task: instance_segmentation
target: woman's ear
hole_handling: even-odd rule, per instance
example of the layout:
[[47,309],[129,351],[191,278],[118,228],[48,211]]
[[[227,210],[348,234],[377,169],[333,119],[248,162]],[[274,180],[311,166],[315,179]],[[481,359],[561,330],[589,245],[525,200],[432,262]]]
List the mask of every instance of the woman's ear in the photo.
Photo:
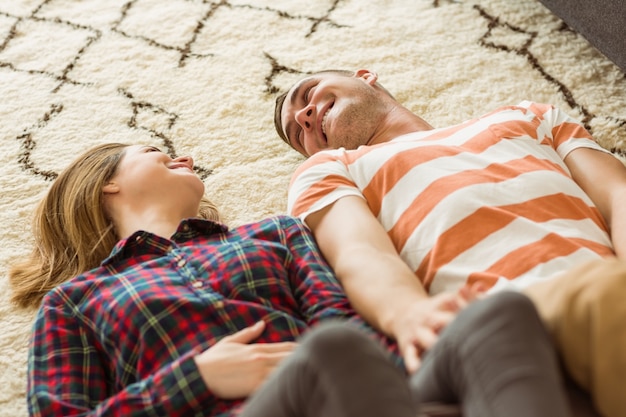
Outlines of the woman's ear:
[[111,181],[109,182],[103,186],[103,193],[106,194],[115,194],[119,192],[119,187],[116,182]]

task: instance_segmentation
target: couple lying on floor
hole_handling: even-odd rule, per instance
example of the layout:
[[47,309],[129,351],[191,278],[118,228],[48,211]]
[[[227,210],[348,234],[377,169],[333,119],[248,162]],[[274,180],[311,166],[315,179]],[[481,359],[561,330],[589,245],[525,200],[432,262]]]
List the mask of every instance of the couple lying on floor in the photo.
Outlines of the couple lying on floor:
[[204,196],[204,184],[194,172],[192,157],[171,157],[154,147],[111,143],[93,148],[74,160],[56,179],[36,211],[34,222],[35,247],[30,257],[13,266],[10,277],[16,304],[38,308],[28,357],[28,404],[30,415],[307,416],[415,416],[424,402],[461,403],[464,416],[568,416],[571,412],[563,389],[562,369],[590,394],[598,411],[608,417],[626,416],[620,395],[625,366],[622,298],[626,288],[625,236],[626,167],[598,145],[578,122],[551,106],[526,101],[451,127],[435,128],[398,103],[378,82],[377,74],[361,69],[357,72],[325,71],[303,78],[276,100],[275,124],[278,135],[308,158],[295,173],[289,188],[288,216],[278,216],[233,228],[224,225],[215,206]]

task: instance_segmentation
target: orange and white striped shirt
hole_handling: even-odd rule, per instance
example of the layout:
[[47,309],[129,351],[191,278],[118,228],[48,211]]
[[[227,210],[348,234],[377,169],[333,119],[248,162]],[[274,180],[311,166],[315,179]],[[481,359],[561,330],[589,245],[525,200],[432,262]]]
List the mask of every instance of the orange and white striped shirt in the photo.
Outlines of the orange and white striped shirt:
[[361,196],[388,233],[401,257],[413,270],[431,294],[455,289],[467,282],[482,281],[494,290],[503,287],[521,288],[533,282],[550,277],[582,262],[614,254],[607,226],[598,209],[572,178],[563,160],[570,151],[582,147],[608,152],[598,145],[579,122],[552,106],[525,101],[516,106],[504,107],[481,117],[455,126],[404,135],[387,143],[350,150],[343,149],[322,151],[312,156],[295,172],[290,185],[288,212],[302,219],[345,196]]

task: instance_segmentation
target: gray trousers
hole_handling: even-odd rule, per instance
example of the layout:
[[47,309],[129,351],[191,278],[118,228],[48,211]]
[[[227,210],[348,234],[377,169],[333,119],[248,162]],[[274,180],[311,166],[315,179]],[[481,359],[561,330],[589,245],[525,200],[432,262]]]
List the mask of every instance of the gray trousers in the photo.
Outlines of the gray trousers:
[[473,303],[461,312],[453,322],[445,328],[436,344],[424,357],[420,369],[410,377],[391,363],[383,349],[361,331],[347,324],[329,323],[319,326],[304,337],[299,347],[246,403],[241,417],[312,417],[373,416],[416,417],[422,402],[461,403],[464,417],[515,417],[520,416],[557,417],[570,415],[562,382],[557,357],[548,335],[533,305],[527,297],[518,293],[504,292]]

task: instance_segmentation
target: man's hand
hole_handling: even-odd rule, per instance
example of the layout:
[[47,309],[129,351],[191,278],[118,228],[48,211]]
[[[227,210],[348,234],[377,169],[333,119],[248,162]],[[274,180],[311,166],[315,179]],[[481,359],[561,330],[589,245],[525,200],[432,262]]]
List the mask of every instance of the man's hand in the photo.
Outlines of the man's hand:
[[225,337],[213,346],[195,357],[195,361],[204,380],[209,389],[217,396],[224,399],[245,398],[258,389],[280,362],[292,353],[297,345],[295,342],[267,343],[248,344],[261,335],[265,327],[264,321],[259,321],[254,325],[233,334]]
[[416,302],[396,320],[393,331],[395,337],[397,341],[408,372],[413,373],[418,369],[421,363],[420,357],[422,353],[431,348],[437,342],[439,333],[455,318],[459,311],[465,307],[471,302],[483,296],[485,290],[481,284],[475,284],[471,286],[465,286],[455,293],[443,293]]

